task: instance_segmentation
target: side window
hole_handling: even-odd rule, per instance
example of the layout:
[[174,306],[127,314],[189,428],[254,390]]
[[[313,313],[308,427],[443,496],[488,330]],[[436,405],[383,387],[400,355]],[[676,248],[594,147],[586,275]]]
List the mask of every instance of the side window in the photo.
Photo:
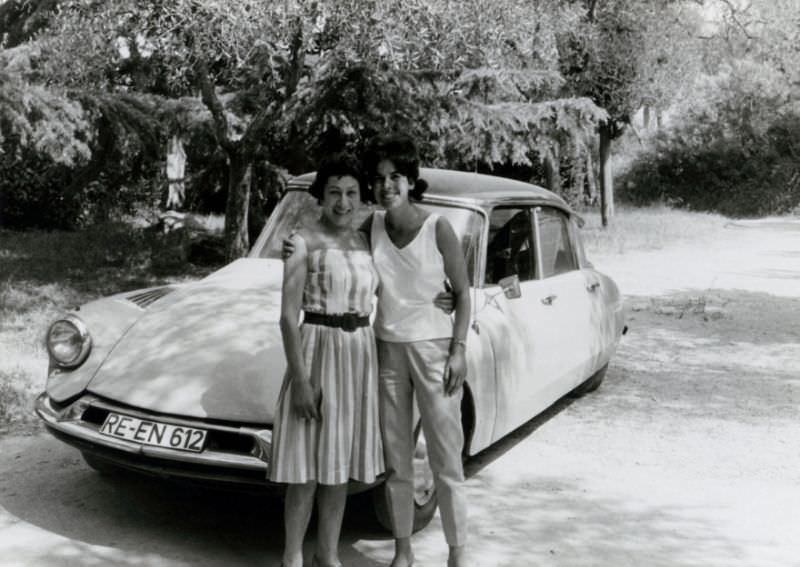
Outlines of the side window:
[[574,270],[579,268],[570,235],[568,218],[564,213],[555,209],[542,207],[538,213],[538,219],[543,278],[545,278]]
[[536,279],[536,267],[534,249],[532,213],[529,208],[517,207],[515,208],[495,208],[490,215],[489,237],[487,251],[486,284],[492,284],[509,275],[517,274],[521,281]]
[[585,268],[588,267],[592,267],[592,263],[589,260],[586,254],[578,222],[577,222],[573,216],[570,220],[570,226],[572,237],[572,242],[574,243],[578,260],[579,267]]

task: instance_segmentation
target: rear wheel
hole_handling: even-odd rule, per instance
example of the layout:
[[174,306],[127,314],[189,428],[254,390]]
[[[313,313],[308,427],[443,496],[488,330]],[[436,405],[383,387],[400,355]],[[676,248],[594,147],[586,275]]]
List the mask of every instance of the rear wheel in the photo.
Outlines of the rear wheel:
[[[414,509],[413,532],[419,531],[429,524],[433,517],[438,503],[432,471],[429,462],[425,438],[419,424],[416,431],[417,442],[413,456],[414,472]],[[381,526],[388,531],[392,531],[392,523],[389,511],[388,497],[385,484],[382,484],[372,490],[372,502],[376,517]]]
[[585,381],[573,390],[570,395],[577,397],[585,395],[598,389],[604,380],[608,367],[608,363],[607,363]]

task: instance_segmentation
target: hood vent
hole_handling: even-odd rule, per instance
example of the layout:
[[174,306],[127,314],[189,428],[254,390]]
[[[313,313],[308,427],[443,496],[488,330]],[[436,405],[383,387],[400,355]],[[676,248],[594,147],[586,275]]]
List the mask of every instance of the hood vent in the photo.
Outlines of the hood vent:
[[127,299],[142,308],[146,308],[161,298],[175,290],[172,287],[166,286],[165,287],[157,288],[139,292],[126,296]]

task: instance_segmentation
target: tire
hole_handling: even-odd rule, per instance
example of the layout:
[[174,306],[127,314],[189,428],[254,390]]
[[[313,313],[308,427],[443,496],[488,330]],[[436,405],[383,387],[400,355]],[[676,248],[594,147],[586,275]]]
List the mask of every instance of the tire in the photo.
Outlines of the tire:
[[[427,526],[434,516],[438,503],[432,471],[428,460],[426,442],[419,424],[416,431],[417,442],[414,454],[414,509],[413,532],[417,532]],[[381,484],[371,491],[373,509],[378,523],[387,531],[392,532],[392,523],[389,511],[388,496],[385,484]]]
[[123,469],[107,460],[88,452],[82,452],[82,456],[87,465],[100,474],[104,476],[119,476],[125,472]]
[[598,389],[604,380],[608,367],[608,363],[607,363],[581,384],[572,391],[570,395],[574,397],[579,397],[592,392]]

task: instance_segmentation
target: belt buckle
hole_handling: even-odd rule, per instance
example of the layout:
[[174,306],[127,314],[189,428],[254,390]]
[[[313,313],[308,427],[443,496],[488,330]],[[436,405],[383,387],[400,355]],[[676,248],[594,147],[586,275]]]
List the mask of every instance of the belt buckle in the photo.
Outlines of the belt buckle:
[[354,332],[357,328],[357,313],[348,312],[341,315],[341,327],[344,331],[349,332]]

